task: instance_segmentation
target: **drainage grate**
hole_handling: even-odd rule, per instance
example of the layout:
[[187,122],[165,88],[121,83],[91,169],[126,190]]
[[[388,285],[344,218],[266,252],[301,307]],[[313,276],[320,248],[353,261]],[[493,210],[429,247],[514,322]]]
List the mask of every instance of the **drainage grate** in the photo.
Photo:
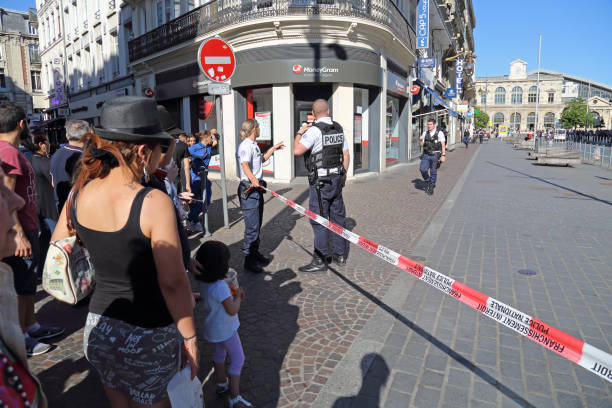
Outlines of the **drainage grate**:
[[536,272],[534,270],[528,269],[521,269],[517,272],[520,274],[527,275],[536,275]]

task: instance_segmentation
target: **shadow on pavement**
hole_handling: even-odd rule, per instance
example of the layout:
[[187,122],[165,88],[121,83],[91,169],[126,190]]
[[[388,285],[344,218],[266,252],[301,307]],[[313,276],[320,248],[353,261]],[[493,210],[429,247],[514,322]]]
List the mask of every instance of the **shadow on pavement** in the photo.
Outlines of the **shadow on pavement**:
[[[515,392],[497,380],[487,372],[475,365],[460,354],[418,325],[404,316],[371,293],[349,279],[334,268],[329,265],[329,270],[339,278],[393,317],[411,329],[417,334],[437,348],[441,351],[449,356],[486,382],[505,395],[520,404],[524,407],[535,408],[534,406]],[[310,254],[312,253],[295,241],[292,241],[297,245],[305,252]]]
[[[297,322],[299,311],[298,307],[290,304],[291,299],[302,291],[300,282],[294,281],[296,274],[290,269],[283,269],[269,274],[248,288],[246,298],[239,313],[240,323],[239,332],[245,355],[245,364],[242,372],[240,389],[243,396],[257,407],[277,407],[280,395],[282,366],[285,356],[299,329]],[[213,373],[204,385],[205,395],[205,406],[210,407],[227,407],[227,396],[219,397],[215,394],[216,377]],[[208,360],[213,348],[208,344],[207,351],[203,353],[201,365],[206,365],[204,372],[208,372],[213,368]]]
[[380,407],[380,396],[382,388],[386,383],[390,374],[390,371],[383,357],[375,353],[371,353],[364,356],[361,361],[362,384],[357,395],[353,396],[339,398],[333,403],[333,408],[349,408],[353,406],[365,406],[373,408]]
[[[37,376],[43,385],[43,389],[49,401],[49,406],[55,408],[71,408],[76,407],[99,408],[105,408],[110,406],[98,376],[94,369],[87,361],[84,356],[77,360],[65,359],[56,363],[49,368],[39,373]],[[69,382],[74,376],[85,377],[70,389],[65,390],[65,384]]]
[[598,198],[564,186],[551,182],[543,178],[535,176],[516,170],[510,168],[487,160],[487,163],[507,170],[513,172],[520,174],[527,177],[562,189],[599,202],[605,204],[612,206],[612,202]]
[[418,179],[413,179],[412,182],[415,188],[415,189],[425,191],[426,184],[422,179],[416,178]]

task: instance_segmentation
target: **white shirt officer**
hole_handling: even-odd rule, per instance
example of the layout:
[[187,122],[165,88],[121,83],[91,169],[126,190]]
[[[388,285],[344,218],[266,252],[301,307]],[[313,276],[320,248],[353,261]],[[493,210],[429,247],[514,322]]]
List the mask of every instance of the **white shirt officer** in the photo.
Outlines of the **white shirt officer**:
[[[303,134],[300,140],[301,144],[308,149],[311,149],[311,154],[319,152],[323,149],[323,139],[321,130],[317,127],[313,125]],[[330,125],[333,124],[331,117],[323,117],[315,121],[315,123],[322,122]],[[343,146],[342,151],[348,151],[349,149],[346,136],[344,136]],[[327,176],[327,169],[318,169],[318,176]],[[330,175],[338,173],[337,167],[329,170]]]
[[[246,137],[239,145],[237,156],[238,156],[239,163],[248,162],[251,170],[255,178],[259,180],[262,178],[263,170],[263,156],[256,142]],[[249,181],[247,176],[240,165],[240,180]]]

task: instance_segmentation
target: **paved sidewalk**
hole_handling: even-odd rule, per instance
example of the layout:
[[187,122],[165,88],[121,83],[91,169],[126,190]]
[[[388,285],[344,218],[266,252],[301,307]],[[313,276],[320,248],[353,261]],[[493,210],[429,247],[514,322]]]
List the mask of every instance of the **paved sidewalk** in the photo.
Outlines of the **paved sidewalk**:
[[[442,225],[432,222],[417,246],[417,253],[426,257],[428,266],[608,352],[612,351],[609,335],[612,331],[612,274],[611,236],[612,173],[593,166],[584,165],[574,168],[536,166],[526,159],[526,154],[499,142],[482,145],[465,177],[438,212]],[[407,274],[397,276],[389,293],[382,298],[378,309],[356,339],[315,402],[316,407],[558,407],[612,407],[612,386],[597,376],[517,334]],[[534,269],[536,276],[518,275],[518,269]]]
[[[246,356],[241,389],[244,396],[260,407],[302,407],[315,406],[313,402],[368,321],[379,307],[376,302],[386,294],[401,271],[355,247],[351,247],[346,267],[318,274],[299,274],[296,267],[309,262],[312,249],[312,229],[307,219],[267,195],[262,234],[262,250],[275,256],[265,275],[258,276],[243,272],[240,251],[243,228],[235,192],[237,183],[228,183],[230,229],[222,228],[218,182],[214,182],[210,219],[213,238],[228,243],[232,252],[232,266],[238,270],[240,283],[248,293],[240,314],[241,326],[239,330]],[[358,233],[409,256],[417,256],[412,249],[477,149],[473,146],[468,150],[458,148],[448,155],[448,162],[440,169],[438,186],[433,197],[425,195],[416,164],[396,166],[380,176],[361,178],[348,184],[344,191],[348,217],[348,227]],[[60,323],[67,328],[67,335],[58,341],[58,348],[50,353],[30,359],[31,366],[39,376],[51,401],[51,407],[104,407],[108,404],[97,376],[82,354],[82,331],[88,306],[71,307],[51,300],[41,290],[37,298],[37,310],[40,321]],[[307,185],[298,183],[270,186],[278,192],[303,205],[307,205],[308,197]],[[210,373],[212,352],[209,345],[201,342],[202,358],[200,378],[204,379]],[[223,407],[226,402],[214,396],[212,380],[204,385],[207,407]],[[193,249],[202,240],[199,235],[192,238]],[[197,305],[196,314],[201,317],[201,306]]]

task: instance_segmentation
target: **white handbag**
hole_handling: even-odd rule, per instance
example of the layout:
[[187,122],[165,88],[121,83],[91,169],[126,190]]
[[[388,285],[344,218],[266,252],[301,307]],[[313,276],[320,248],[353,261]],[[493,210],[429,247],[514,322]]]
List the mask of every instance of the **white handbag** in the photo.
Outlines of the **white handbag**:
[[58,300],[73,305],[91,294],[95,285],[94,277],[95,273],[89,258],[89,254],[87,250],[81,243],[72,225],[71,212],[73,201],[73,190],[67,200],[68,205],[66,206],[68,231],[72,235],[67,238],[51,242],[47,253],[42,276],[42,286],[45,291]]
[[202,385],[197,375],[191,380],[191,369],[189,365],[180,370],[181,356],[181,345],[179,345],[179,370],[170,381],[167,386],[167,391],[172,408],[204,408],[204,398],[202,389]]

